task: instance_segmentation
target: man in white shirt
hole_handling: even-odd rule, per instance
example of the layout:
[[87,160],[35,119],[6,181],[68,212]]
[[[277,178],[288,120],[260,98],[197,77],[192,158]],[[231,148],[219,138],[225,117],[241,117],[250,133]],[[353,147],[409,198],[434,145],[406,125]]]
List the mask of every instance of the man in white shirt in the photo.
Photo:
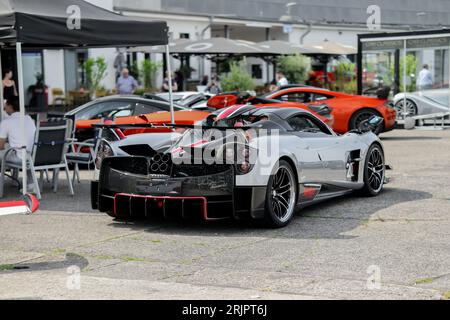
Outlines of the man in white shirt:
[[287,79],[284,74],[280,71],[279,70],[276,74],[277,83],[277,87],[280,88],[283,86],[288,85],[289,83]]
[[429,66],[426,64],[424,64],[422,69],[419,73],[417,84],[418,84],[419,90],[424,90],[431,89],[433,84],[433,78],[431,73],[429,70]]
[[[21,163],[22,155],[21,146],[22,148],[22,135],[20,129],[20,110],[19,103],[17,98],[14,98],[7,100],[4,106],[4,111],[9,115],[3,119],[0,124],[0,160],[3,159],[6,149],[11,147],[14,151],[9,152],[7,156],[9,161],[19,163]],[[25,126],[25,135],[26,149],[29,154],[33,150],[36,128],[35,124],[30,116],[26,115],[24,120]],[[31,172],[27,171],[28,183],[27,189],[31,191],[35,188],[33,186]]]

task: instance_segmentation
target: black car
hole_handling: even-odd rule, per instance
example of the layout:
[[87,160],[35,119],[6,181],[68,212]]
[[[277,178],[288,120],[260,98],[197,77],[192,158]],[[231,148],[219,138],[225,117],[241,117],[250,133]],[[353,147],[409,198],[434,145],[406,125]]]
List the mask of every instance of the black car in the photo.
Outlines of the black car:
[[[65,114],[65,117],[77,120],[109,119],[113,120],[114,118],[128,116],[147,114],[155,112],[159,112],[170,111],[170,105],[168,102],[144,98],[139,96],[129,95],[115,95],[97,99],[90,102],[70,111]],[[76,137],[78,141],[84,141],[94,137],[94,129],[79,129],[76,133]],[[174,104],[174,111],[187,110],[187,108]]]

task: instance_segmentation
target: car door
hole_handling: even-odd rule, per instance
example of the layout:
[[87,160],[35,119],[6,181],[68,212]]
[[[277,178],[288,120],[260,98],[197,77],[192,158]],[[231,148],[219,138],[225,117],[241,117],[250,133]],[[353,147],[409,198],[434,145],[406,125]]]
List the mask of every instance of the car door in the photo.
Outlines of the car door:
[[[314,176],[312,181],[319,182],[332,180],[345,181],[346,177],[347,139],[344,137],[336,135],[332,132],[322,123],[312,115],[302,113],[293,116],[286,121],[292,129],[292,133],[299,137],[306,146],[306,150],[313,154],[317,153],[320,170],[314,170]],[[317,168],[317,164],[313,165]]]

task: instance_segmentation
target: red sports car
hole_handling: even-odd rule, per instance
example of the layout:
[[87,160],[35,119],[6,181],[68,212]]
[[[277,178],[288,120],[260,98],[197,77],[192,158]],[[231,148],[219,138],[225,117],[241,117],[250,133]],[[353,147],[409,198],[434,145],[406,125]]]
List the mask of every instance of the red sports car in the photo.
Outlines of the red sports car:
[[289,86],[263,96],[269,99],[273,99],[285,102],[293,102],[302,103],[310,105],[316,105],[327,104],[332,110],[332,114],[334,118],[333,128],[335,132],[343,134],[353,129],[357,129],[360,123],[374,115],[381,116],[384,120],[382,128],[377,133],[390,130],[394,128],[396,117],[396,111],[387,99],[348,94],[332,91],[325,89],[306,86]]

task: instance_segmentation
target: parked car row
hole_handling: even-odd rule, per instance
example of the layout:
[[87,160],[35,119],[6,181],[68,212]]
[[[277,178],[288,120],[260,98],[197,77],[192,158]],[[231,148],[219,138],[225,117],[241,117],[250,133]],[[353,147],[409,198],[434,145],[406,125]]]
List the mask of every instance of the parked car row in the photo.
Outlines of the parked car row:
[[[162,95],[130,96],[114,96],[98,99],[66,114],[75,120],[78,139],[93,139],[98,128],[106,133],[97,146],[96,177],[91,186],[92,207],[119,219],[149,218],[157,216],[187,218],[199,217],[208,221],[228,218],[264,220],[271,227],[281,227],[288,224],[297,208],[358,190],[369,196],[379,195],[385,182],[384,150],[376,134],[394,128],[396,110],[384,99],[344,94],[306,86],[291,86],[260,97],[247,93],[227,93],[215,96],[189,93],[176,97],[174,107],[175,125],[171,123],[170,105]],[[263,160],[267,146],[278,141],[278,152]],[[213,158],[206,162],[203,156],[206,151]],[[224,132],[224,137],[217,137],[217,132]],[[179,162],[185,158],[197,161]],[[277,135],[271,134],[276,129]]]

